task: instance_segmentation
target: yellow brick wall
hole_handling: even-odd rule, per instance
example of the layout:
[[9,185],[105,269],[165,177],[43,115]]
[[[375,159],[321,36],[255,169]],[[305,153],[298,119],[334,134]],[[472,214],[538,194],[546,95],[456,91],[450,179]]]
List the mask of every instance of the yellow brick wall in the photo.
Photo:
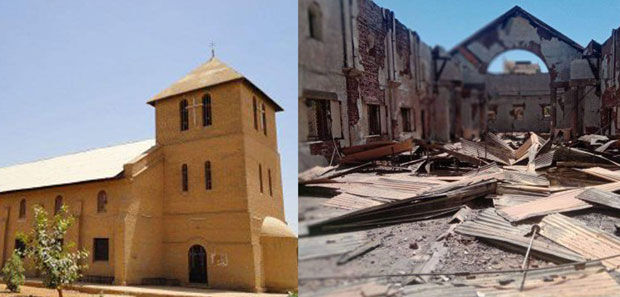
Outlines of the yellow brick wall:
[[[164,264],[169,278],[176,278],[185,283],[189,282],[187,253],[193,244],[199,244],[207,250],[207,268],[209,285],[214,288],[234,288],[250,290],[260,289],[260,284],[255,281],[255,267],[248,207],[245,166],[245,153],[240,94],[241,82],[232,82],[219,85],[206,90],[202,89],[169,98],[156,103],[157,125],[157,143],[162,145],[165,158],[164,167]],[[189,115],[189,130],[180,131],[179,102],[185,98],[191,105],[195,102],[201,104],[203,96],[208,93],[211,98],[212,126],[202,127],[202,109],[198,108],[195,114],[190,108]],[[211,161],[212,189],[208,191],[205,187],[204,161]],[[181,164],[188,164],[188,192],[182,191]]]
[[[90,254],[88,262],[89,268],[86,275],[114,276],[114,258],[116,254],[115,246],[116,238],[115,229],[109,227],[117,225],[117,216],[120,203],[126,197],[127,185],[121,180],[113,180],[94,183],[89,183],[10,193],[0,194],[0,209],[8,208],[7,240],[3,244],[3,256],[2,261],[6,260],[6,256],[12,253],[17,232],[28,233],[32,226],[34,219],[33,207],[38,204],[42,205],[49,214],[53,214],[55,198],[60,194],[63,198],[63,203],[69,206],[71,212],[78,217],[74,225],[68,232],[66,242],[73,242],[79,247],[87,250]],[[93,244],[93,238],[109,238],[109,262],[92,262]],[[107,213],[97,213],[97,196],[100,190],[105,190],[108,198]],[[19,219],[19,204],[22,199],[26,199],[26,219]],[[32,275],[35,271],[30,269],[27,274]]]

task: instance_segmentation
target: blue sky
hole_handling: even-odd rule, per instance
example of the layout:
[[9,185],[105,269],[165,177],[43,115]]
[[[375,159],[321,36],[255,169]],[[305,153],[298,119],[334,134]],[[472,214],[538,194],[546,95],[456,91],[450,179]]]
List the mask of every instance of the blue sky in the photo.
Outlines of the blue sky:
[[277,116],[279,146],[282,162],[287,221],[297,230],[297,2],[289,0],[249,1],[123,1],[119,0],[93,1],[0,1],[0,167],[79,151],[154,137],[154,110],[146,101],[210,57],[210,43],[215,41],[217,56],[253,81],[278,102],[286,110]]
[[[548,0],[510,1],[503,0],[465,1],[433,1],[375,0],[377,4],[395,12],[395,17],[412,30],[417,31],[423,41],[432,46],[439,45],[448,50],[517,4],[530,13],[578,43],[585,47],[592,39],[600,43],[610,37],[611,29],[620,27],[620,1],[614,0],[580,1],[573,0],[552,1]],[[516,60],[531,60],[543,64],[536,56],[524,51],[516,51],[498,56],[499,63],[490,66],[491,71],[500,69],[503,57]]]

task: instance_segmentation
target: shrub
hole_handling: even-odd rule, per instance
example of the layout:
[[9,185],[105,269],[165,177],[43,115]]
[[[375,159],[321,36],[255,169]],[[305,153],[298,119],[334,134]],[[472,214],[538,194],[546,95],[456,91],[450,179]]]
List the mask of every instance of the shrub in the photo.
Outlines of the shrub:
[[25,270],[22,261],[20,253],[16,250],[14,250],[11,256],[5,264],[2,270],[3,280],[6,284],[7,288],[10,292],[18,292],[20,291],[19,287],[25,282],[25,275],[24,277]]
[[70,215],[66,206],[62,206],[61,211],[50,221],[47,213],[44,208],[37,206],[34,209],[35,215],[35,219],[31,233],[22,239],[26,244],[26,255],[34,261],[36,269],[41,273],[42,282],[45,287],[57,290],[59,297],[63,296],[62,291],[63,287],[76,281],[81,277],[81,271],[87,267],[79,263],[88,257],[88,253],[84,251],[71,252],[67,249],[75,245],[72,243],[63,244],[65,235],[67,231],[76,219]]

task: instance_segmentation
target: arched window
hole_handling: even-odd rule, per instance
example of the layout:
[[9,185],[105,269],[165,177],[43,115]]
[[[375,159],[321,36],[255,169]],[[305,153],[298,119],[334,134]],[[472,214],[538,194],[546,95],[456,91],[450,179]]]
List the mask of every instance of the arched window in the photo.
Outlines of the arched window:
[[262,171],[262,166],[259,162],[258,170],[259,175],[258,178],[259,176],[260,193],[263,193],[264,192],[263,188]]
[[315,1],[308,7],[308,18],[309,34],[312,39],[322,40],[322,15],[321,10],[319,6]]
[[212,180],[211,169],[211,165],[210,161],[206,161],[204,166],[205,168],[205,186],[207,190],[211,190],[212,188]]
[[181,131],[183,131],[188,130],[189,126],[188,104],[187,100],[182,100],[179,107],[180,113],[180,127]]
[[23,199],[20,201],[19,212],[19,218],[25,218],[26,216],[26,203],[25,199]]
[[258,110],[257,101],[255,97],[253,99],[253,111],[254,127],[257,131],[258,129]]
[[63,197],[59,195],[55,198],[54,209],[54,213],[55,215],[59,213],[62,207],[63,201]]
[[210,126],[212,123],[211,99],[211,98],[209,94],[208,94],[203,97],[202,107],[203,117],[203,126]]
[[267,121],[266,116],[265,103],[261,104],[261,108],[262,126],[264,134],[265,135],[267,135]]
[[188,191],[188,168],[187,164],[183,164],[182,167],[182,189],[184,192]]
[[103,190],[99,192],[97,196],[97,213],[104,213],[108,210],[106,210],[106,206],[108,202],[107,197],[107,193]]
[[273,196],[272,179],[271,173],[271,169],[268,169],[268,178],[269,194],[271,196]]

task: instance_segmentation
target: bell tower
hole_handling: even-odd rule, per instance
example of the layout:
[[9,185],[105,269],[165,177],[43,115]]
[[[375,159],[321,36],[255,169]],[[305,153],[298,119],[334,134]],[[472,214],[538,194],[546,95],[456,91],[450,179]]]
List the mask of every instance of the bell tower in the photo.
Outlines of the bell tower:
[[[241,74],[221,61],[213,55],[209,60],[152,98],[148,103],[155,108],[156,120],[156,143],[162,148],[164,163],[164,184],[163,206],[165,263],[179,263],[178,255],[188,255],[192,251],[205,251],[206,266],[204,272],[206,283],[226,284],[228,288],[243,284],[240,288],[258,290],[263,289],[260,239],[261,229],[264,219],[268,216],[284,221],[283,198],[280,174],[280,159],[277,150],[275,113],[282,110],[279,105]],[[202,271],[195,271],[192,277],[186,276],[188,268],[171,265],[168,270],[172,279],[182,275],[181,282],[190,282],[202,278]],[[182,264],[191,262],[183,259]]]

